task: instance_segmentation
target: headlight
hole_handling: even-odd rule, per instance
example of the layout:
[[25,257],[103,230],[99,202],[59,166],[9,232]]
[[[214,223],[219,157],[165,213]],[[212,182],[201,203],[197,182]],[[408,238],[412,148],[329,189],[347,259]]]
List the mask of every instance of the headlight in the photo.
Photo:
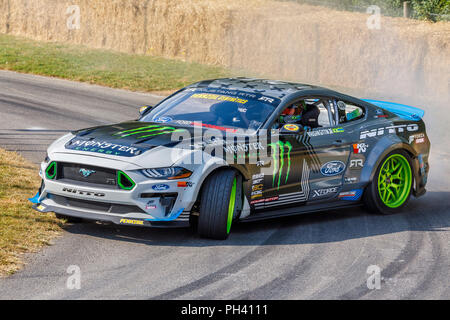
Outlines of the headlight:
[[47,153],[44,160],[44,163],[48,163],[50,160],[49,155],[48,157],[48,153]]
[[191,176],[192,172],[184,168],[180,167],[169,167],[165,168],[145,169],[141,170],[141,172],[146,176],[153,179],[170,179],[168,180],[187,178]]

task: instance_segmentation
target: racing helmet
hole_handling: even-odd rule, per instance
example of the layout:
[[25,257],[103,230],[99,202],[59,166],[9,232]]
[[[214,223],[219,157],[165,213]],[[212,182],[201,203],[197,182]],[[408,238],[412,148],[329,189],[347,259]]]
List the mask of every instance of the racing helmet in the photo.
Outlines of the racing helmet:
[[280,116],[280,122],[285,123],[298,123],[301,119],[302,112],[306,109],[306,103],[302,100],[288,107],[284,110]]

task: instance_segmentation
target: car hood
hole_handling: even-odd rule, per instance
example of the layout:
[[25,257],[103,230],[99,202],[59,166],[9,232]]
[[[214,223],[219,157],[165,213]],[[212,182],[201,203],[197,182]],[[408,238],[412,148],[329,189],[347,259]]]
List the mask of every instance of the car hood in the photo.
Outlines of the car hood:
[[[129,121],[116,124],[89,128],[76,131],[61,138],[50,146],[48,152],[51,158],[68,159],[73,162],[89,162],[101,158],[108,162],[113,161],[125,162],[134,167],[159,167],[170,166],[190,156],[194,152],[202,152],[208,147],[221,145],[225,142],[221,139],[202,139],[219,127],[213,128],[208,125],[201,127],[186,126],[136,121]],[[244,142],[246,135],[238,134],[227,131],[226,137],[235,136],[236,149],[243,143],[238,143],[242,138]],[[219,130],[215,130],[217,134],[215,137],[225,137],[224,127]],[[234,152],[234,148],[227,148],[223,155],[227,152]]]
[[73,132],[74,137],[65,144],[65,149],[83,152],[99,153],[107,155],[125,157],[136,157],[156,147],[161,146],[172,147],[180,142],[172,140],[172,134],[177,133],[181,135],[184,133],[189,133],[190,128],[186,128],[166,125],[162,124],[134,121],[130,121],[121,123],[84,129]]

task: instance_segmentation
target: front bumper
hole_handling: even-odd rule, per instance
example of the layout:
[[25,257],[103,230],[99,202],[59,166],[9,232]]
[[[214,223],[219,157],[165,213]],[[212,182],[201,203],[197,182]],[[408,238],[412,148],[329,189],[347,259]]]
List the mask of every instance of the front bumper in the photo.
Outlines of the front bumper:
[[65,207],[43,204],[34,204],[32,208],[40,212],[52,212],[67,216],[96,221],[108,222],[120,225],[128,225],[144,227],[169,228],[182,228],[190,226],[189,219],[189,212],[180,214],[177,219],[170,221],[154,221],[146,219],[141,219],[130,217],[129,218],[110,215],[102,213],[86,212]]
[[[195,172],[189,179],[175,180],[155,180],[147,178],[137,170],[136,166],[127,165],[121,162],[107,164],[109,169],[115,169],[125,173],[136,183],[131,190],[115,189],[107,186],[91,185],[82,182],[53,179],[49,179],[45,173],[49,163],[42,163],[40,173],[42,180],[42,185],[35,199],[34,209],[41,212],[53,212],[63,215],[91,220],[110,222],[117,224],[150,227],[189,227],[190,210],[196,198],[196,186],[190,179],[196,179]],[[83,165],[98,166],[98,162],[95,158],[91,159],[83,158]],[[57,161],[67,162],[67,158],[57,159],[51,161]],[[158,186],[164,185],[164,190],[159,190]],[[185,183],[180,186],[180,181]]]

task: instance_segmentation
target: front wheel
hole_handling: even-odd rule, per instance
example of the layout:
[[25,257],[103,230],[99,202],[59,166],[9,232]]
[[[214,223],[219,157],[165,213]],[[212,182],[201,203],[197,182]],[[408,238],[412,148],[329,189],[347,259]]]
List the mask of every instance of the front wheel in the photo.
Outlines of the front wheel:
[[233,220],[237,218],[242,198],[242,181],[241,176],[237,174],[234,170],[229,169],[225,169],[213,173],[206,181],[201,194],[200,212],[198,220],[198,232],[200,236],[207,238],[222,240],[226,239],[230,232]]
[[382,214],[390,214],[398,212],[406,204],[410,197],[412,189],[413,183],[412,165],[409,154],[402,150],[395,150],[387,155],[381,162],[374,176],[372,181],[368,186],[364,195],[364,202],[371,212]]

